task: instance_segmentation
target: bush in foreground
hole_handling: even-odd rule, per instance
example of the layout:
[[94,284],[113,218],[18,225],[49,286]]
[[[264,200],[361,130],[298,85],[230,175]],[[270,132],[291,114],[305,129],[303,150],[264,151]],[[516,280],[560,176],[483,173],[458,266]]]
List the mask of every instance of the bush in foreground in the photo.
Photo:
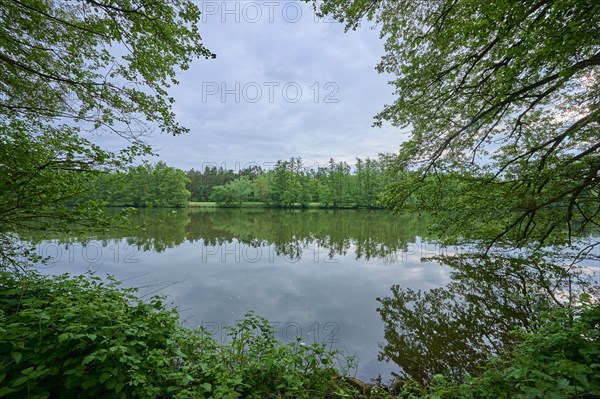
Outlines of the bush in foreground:
[[576,309],[566,308],[557,308],[543,317],[543,321],[539,329],[532,333],[515,332],[521,341],[511,352],[489,359],[480,376],[476,377],[468,377],[464,383],[451,382],[442,375],[435,376],[431,385],[424,387],[412,381],[405,381],[396,386],[397,395],[402,398],[492,399],[509,398],[550,398],[554,399],[571,398],[600,398],[600,305],[590,303],[590,298],[584,295],[582,305]]
[[318,345],[284,345],[275,339],[272,328],[265,319],[250,314],[230,330],[230,344],[220,344],[204,331],[181,327],[176,310],[167,310],[160,297],[144,302],[135,297],[135,290],[119,288],[115,280],[105,282],[94,276],[70,277],[66,275],[53,277],[32,273],[21,275],[0,271],[0,397],[15,398],[350,398],[600,398],[600,306],[586,299],[579,309],[555,309],[536,332],[522,333],[521,342],[512,352],[490,360],[480,376],[469,378],[463,384],[453,383],[440,375],[427,387],[410,380],[398,383],[392,395],[381,387],[368,387],[340,377],[335,354]]
[[250,314],[230,331],[231,343],[220,345],[205,332],[186,329],[180,325],[176,311],[166,309],[159,297],[143,303],[135,295],[135,290],[119,288],[115,280],[104,282],[93,276],[71,277],[67,276],[49,277],[34,273],[23,276],[2,272],[0,276],[0,397],[15,398],[154,398],[158,397],[195,398],[276,398],[281,397],[314,398],[349,396],[351,389],[342,386],[337,370],[335,354],[327,351],[321,346],[283,345],[274,338],[273,331],[266,320]]
[[[522,334],[522,342],[508,355],[490,360],[481,377],[472,379],[461,385],[444,385],[443,378],[437,390],[439,396],[447,398],[554,398],[600,398],[600,305],[586,302],[578,309],[562,308],[556,309],[547,316],[545,321],[535,333]],[[590,300],[585,294],[584,301]]]

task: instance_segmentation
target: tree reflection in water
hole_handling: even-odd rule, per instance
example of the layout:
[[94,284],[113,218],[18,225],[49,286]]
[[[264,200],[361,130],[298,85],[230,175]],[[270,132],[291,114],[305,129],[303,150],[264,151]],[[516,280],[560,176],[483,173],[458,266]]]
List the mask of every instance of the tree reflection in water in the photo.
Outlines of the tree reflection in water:
[[345,255],[352,248],[357,259],[386,258],[393,261],[396,251],[406,251],[411,243],[424,232],[424,218],[414,215],[392,215],[386,211],[246,209],[209,209],[205,210],[185,209],[141,209],[130,214],[130,228],[114,229],[106,233],[99,234],[82,231],[76,234],[26,233],[21,238],[34,242],[56,238],[61,242],[84,242],[88,240],[110,240],[126,239],[127,244],[140,250],[160,252],[187,242],[213,246],[236,242],[249,247],[273,246],[275,254],[294,260],[307,256],[313,256],[315,248],[322,249],[330,259],[337,255]]
[[394,361],[402,370],[395,375],[399,379],[412,378],[421,382],[429,382],[435,374],[445,374],[458,381],[462,380],[465,374],[477,375],[480,367],[490,354],[497,353],[514,345],[516,338],[511,332],[517,327],[528,329],[534,327],[539,314],[551,305],[567,306],[576,300],[575,291],[597,289],[578,268],[572,267],[568,268],[543,256],[513,257],[502,255],[463,254],[452,256],[440,256],[432,258],[451,268],[451,281],[447,286],[423,292],[393,285],[391,297],[377,298],[381,305],[378,310],[385,326],[384,342],[380,344],[379,360]]

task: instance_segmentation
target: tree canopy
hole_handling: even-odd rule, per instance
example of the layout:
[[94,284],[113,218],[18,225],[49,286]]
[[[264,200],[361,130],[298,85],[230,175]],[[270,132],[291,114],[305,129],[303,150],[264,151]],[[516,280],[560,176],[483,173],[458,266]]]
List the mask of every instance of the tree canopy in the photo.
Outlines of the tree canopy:
[[166,91],[175,80],[177,69],[187,69],[193,58],[215,56],[202,45],[197,24],[200,13],[193,1],[148,2],[143,0],[125,0],[109,1],[85,0],[70,2],[59,2],[48,0],[11,0],[0,5],[0,16],[3,22],[0,28],[0,68],[2,79],[0,83],[0,116],[4,119],[32,119],[46,121],[71,120],[82,125],[87,121],[91,130],[103,129],[124,135],[130,139],[137,137],[149,128],[146,122],[156,122],[161,131],[176,134],[186,131],[176,121],[170,105],[173,101]]
[[87,191],[85,196],[78,201],[96,201],[108,206],[125,207],[129,206],[138,207],[178,207],[187,206],[191,193],[185,188],[189,181],[184,171],[168,166],[162,161],[155,164],[145,162],[140,165],[130,167],[127,171],[102,175],[91,182],[91,188]]
[[[572,237],[599,223],[600,119],[600,3],[590,0],[527,0],[520,2],[464,0],[408,1],[325,0],[315,4],[323,14],[331,14],[346,23],[347,30],[356,28],[364,18],[377,24],[385,41],[385,53],[377,67],[378,72],[392,74],[396,99],[375,117],[376,126],[388,121],[395,126],[409,128],[409,138],[402,143],[393,171],[410,169],[420,173],[389,186],[385,203],[396,209],[428,209],[444,220],[439,225],[442,234],[471,235],[485,238],[488,246],[508,241],[519,246],[533,243],[549,245],[571,243]],[[420,202],[413,199],[436,197],[441,188],[458,184],[463,185],[454,196],[438,201]]]
[[[199,9],[193,1],[148,2],[144,0],[91,0],[69,1],[35,0],[10,0],[0,3],[0,151],[0,234],[2,263],[15,256],[15,248],[5,234],[18,228],[42,226],[40,218],[53,218],[63,222],[89,220],[89,226],[99,222],[99,212],[91,213],[94,203],[79,206],[78,210],[66,207],[64,203],[80,195],[89,186],[88,182],[100,173],[121,169],[138,155],[151,153],[151,149],[144,141],[144,136],[156,129],[164,133],[179,134],[187,130],[177,122],[171,107],[173,100],[167,91],[176,81],[176,71],[187,68],[192,60],[199,57],[215,57],[203,45],[198,31]],[[116,134],[126,139],[123,150],[115,154],[91,143],[92,134]]]

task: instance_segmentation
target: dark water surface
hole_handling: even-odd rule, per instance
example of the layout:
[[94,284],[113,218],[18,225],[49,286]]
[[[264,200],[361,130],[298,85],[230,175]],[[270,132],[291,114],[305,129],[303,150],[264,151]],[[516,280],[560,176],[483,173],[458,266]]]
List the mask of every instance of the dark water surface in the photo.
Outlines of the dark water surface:
[[44,270],[50,274],[94,272],[100,276],[113,275],[125,285],[139,287],[141,296],[156,294],[166,295],[168,302],[178,308],[186,325],[206,327],[217,339],[226,340],[222,327],[232,324],[250,310],[272,321],[279,338],[290,343],[300,337],[305,343],[320,342],[358,357],[357,377],[367,380],[380,374],[386,379],[398,366],[392,363],[379,362],[377,358],[384,335],[384,325],[377,310],[381,305],[375,298],[389,296],[392,285],[424,290],[447,285],[450,271],[434,263],[421,262],[421,257],[440,254],[440,248],[422,239],[425,220],[415,215],[404,216],[392,215],[386,211],[227,209],[138,210],[133,217],[140,228],[99,236],[55,238],[38,243],[38,253],[51,258]]

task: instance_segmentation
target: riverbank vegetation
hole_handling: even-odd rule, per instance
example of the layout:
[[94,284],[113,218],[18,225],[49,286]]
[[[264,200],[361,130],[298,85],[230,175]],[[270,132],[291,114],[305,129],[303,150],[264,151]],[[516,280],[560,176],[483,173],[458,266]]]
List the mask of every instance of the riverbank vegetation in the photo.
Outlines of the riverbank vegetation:
[[[244,170],[238,175],[212,168],[185,173],[161,164],[132,167],[133,161],[153,152],[142,137],[155,129],[174,135],[188,131],[177,122],[167,90],[195,58],[214,58],[199,35],[200,10],[193,1],[143,2],[121,0],[64,2],[23,0],[0,4],[0,253],[0,395],[10,398],[139,397],[257,398],[262,397],[331,398],[335,397],[478,398],[516,397],[591,398],[600,396],[600,322],[597,285],[588,287],[576,280],[580,264],[598,260],[598,236],[580,242],[581,236],[600,225],[599,47],[600,3],[580,0],[514,2],[466,0],[374,2],[339,0],[314,1],[323,16],[334,16],[353,30],[366,18],[380,26],[385,52],[377,71],[392,74],[396,100],[376,117],[376,123],[412,129],[395,157],[357,161],[354,171],[347,163],[331,160],[327,166],[305,169],[299,157],[277,163],[272,170]],[[53,229],[68,233],[74,224],[95,231],[114,227],[114,220],[102,209],[104,205],[184,206],[190,198],[231,206],[253,200],[274,206],[377,207],[432,213],[432,232],[443,241],[473,245],[491,279],[486,296],[474,289],[465,293],[456,286],[420,294],[394,287],[390,297],[380,299],[389,342],[400,342],[384,348],[383,360],[412,358],[440,350],[459,358],[477,349],[477,367],[460,369],[465,362],[415,363],[428,368],[406,368],[390,390],[353,384],[336,362],[336,355],[318,346],[280,345],[262,320],[251,314],[231,332],[232,343],[219,345],[201,333],[181,328],[178,317],[158,298],[140,302],[133,292],[92,277],[44,277],[27,268],[40,260],[16,235],[19,231]],[[485,318],[484,310],[507,322],[515,308],[528,316],[528,324],[500,323],[485,332],[509,336],[510,344],[486,349],[496,341],[486,335],[472,345],[465,341],[462,319]],[[111,153],[83,137],[92,134],[115,134],[125,139],[127,147]],[[455,271],[466,281],[483,269],[454,257]],[[450,320],[455,325],[453,341],[441,340],[435,325]],[[523,289],[502,291],[507,275]],[[429,319],[414,319],[415,303]],[[526,277],[531,268],[539,270],[539,280]],[[516,260],[498,259],[499,254],[519,254]],[[97,199],[83,201],[91,189]],[[561,281],[569,285],[555,284],[548,271]]]
[[155,297],[144,301],[138,300],[134,289],[124,289],[114,280],[104,281],[91,275],[75,277],[64,276],[48,277],[32,272],[25,275],[0,272],[0,395],[7,398],[157,398],[161,397],[186,398],[427,398],[571,397],[590,398],[600,395],[600,365],[597,360],[600,352],[600,306],[590,304],[590,297],[582,297],[578,308],[558,308],[543,314],[535,329],[518,329],[513,332],[520,343],[510,351],[489,359],[481,368],[477,376],[467,376],[457,383],[452,376],[434,375],[427,385],[412,379],[399,380],[392,386],[368,385],[348,376],[353,361],[329,350],[321,344],[283,344],[274,338],[273,328],[265,319],[249,314],[229,330],[227,344],[217,343],[211,335],[201,330],[190,330],[181,326],[177,312],[166,308],[161,298]]
[[33,272],[25,276],[0,272],[0,313],[2,317],[0,324],[0,398],[156,398],[160,397],[183,398],[322,398],[330,395],[342,397],[353,393],[338,370],[348,370],[348,364],[338,364],[336,354],[325,349],[323,344],[305,345],[299,342],[294,345],[284,345],[275,340],[273,328],[266,320],[251,314],[229,330],[227,344],[218,343],[207,332],[182,328],[176,311],[166,309],[161,299],[156,297],[143,302],[138,299],[133,289],[120,289],[116,281],[105,282],[94,276],[65,277],[47,277]]

